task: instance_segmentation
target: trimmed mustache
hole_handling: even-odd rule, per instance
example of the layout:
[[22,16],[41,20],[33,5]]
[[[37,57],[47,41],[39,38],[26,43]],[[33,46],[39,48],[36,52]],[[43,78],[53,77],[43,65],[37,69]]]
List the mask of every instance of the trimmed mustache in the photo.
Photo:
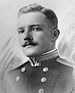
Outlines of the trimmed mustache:
[[37,43],[34,42],[29,40],[25,40],[25,43],[21,46],[24,47],[25,47],[29,45],[35,46]]

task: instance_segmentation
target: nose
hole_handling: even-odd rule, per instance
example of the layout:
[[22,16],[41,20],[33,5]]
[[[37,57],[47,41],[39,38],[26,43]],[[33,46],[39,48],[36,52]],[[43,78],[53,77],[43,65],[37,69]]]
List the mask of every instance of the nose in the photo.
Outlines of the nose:
[[25,28],[24,36],[24,40],[33,40],[31,32],[29,28]]

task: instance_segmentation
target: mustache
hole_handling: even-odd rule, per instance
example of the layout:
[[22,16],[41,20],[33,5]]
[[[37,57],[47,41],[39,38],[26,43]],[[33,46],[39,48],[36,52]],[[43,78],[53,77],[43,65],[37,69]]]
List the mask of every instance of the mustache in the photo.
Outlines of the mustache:
[[25,40],[24,45],[23,43],[22,47],[26,47],[26,46],[30,45],[34,46],[38,44],[31,40]]

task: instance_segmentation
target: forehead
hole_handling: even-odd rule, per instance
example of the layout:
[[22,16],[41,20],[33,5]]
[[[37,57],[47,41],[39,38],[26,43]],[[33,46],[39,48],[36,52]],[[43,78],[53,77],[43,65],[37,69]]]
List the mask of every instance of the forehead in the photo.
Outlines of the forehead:
[[25,14],[20,16],[18,22],[18,26],[25,26],[23,25],[27,26],[32,25],[38,25],[36,24],[41,25],[47,25],[48,20],[49,21],[44,14],[43,14],[39,12],[29,12],[31,13],[27,13]]

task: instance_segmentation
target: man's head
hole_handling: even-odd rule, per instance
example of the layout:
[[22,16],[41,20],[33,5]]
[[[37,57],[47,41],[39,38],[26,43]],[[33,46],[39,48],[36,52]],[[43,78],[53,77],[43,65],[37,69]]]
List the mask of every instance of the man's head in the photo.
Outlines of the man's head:
[[53,50],[55,47],[55,42],[58,37],[59,33],[58,28],[58,20],[55,14],[51,9],[47,9],[39,5],[35,4],[34,4],[32,5],[31,5],[24,7],[20,9],[18,15],[19,19],[18,24],[18,31],[20,44],[22,48],[25,55],[29,57],[37,57],[41,55],[43,53]]

